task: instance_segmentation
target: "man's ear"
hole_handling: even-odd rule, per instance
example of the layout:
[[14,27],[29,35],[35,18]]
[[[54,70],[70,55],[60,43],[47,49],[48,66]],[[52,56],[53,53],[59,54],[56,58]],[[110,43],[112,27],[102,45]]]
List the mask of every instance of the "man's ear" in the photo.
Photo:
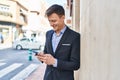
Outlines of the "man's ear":
[[63,14],[62,19],[65,19],[65,16]]
[[65,19],[65,15],[59,15],[59,18],[64,19]]

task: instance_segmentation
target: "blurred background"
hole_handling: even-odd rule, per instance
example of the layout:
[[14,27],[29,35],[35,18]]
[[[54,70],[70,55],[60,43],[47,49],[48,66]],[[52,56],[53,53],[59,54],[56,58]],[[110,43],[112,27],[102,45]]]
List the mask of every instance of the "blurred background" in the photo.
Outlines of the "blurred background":
[[[1,40],[0,47],[0,80],[23,80],[30,76],[29,80],[42,80],[42,77],[44,73],[44,66],[42,67],[42,64],[37,60],[32,51],[33,50],[31,44],[33,45],[39,41],[40,45],[37,46],[42,47],[34,50],[35,51],[43,51],[42,44],[44,48],[45,36],[46,31],[51,29],[51,28],[48,21],[44,16],[45,11],[50,5],[55,4],[59,4],[63,6],[65,10],[66,15],[65,20],[66,25],[67,25],[72,29],[80,33],[81,35],[81,49],[80,47],[81,53],[81,60],[80,58],[81,66],[79,70],[75,72],[75,80],[120,80],[120,68],[119,70],[120,65],[119,60],[120,62],[120,36],[119,38],[120,30],[120,0],[0,0],[0,42]],[[37,69],[38,73],[31,77],[31,74],[33,74]],[[25,49],[22,49],[21,46],[23,47],[23,45]],[[15,48],[14,46],[13,48],[13,43],[17,44],[14,44]],[[18,43],[22,45],[18,45],[17,43]]]

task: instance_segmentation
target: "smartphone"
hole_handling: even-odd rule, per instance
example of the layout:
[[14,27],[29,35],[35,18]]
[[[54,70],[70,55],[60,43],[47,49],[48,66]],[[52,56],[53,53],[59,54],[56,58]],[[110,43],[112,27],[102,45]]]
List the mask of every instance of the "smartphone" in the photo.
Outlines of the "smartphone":
[[38,53],[39,52],[35,51],[32,50],[33,53],[35,53],[35,55],[38,55]]

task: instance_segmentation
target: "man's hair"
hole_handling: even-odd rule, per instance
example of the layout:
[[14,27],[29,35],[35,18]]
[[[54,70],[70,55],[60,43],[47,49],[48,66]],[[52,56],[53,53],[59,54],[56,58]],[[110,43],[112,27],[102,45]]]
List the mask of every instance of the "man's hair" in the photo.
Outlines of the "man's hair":
[[57,4],[53,4],[55,5],[50,6],[46,11],[45,15],[48,17],[52,14],[55,13],[60,17],[60,16],[65,15],[65,12],[63,7]]

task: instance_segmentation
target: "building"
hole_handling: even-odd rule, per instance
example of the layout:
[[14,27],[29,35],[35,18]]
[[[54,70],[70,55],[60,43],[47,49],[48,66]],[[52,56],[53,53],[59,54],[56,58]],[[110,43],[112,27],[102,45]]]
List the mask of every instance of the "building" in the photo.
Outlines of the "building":
[[[119,38],[120,30],[120,22],[119,24],[120,18],[120,0],[80,0],[68,0],[68,2],[72,2],[72,8],[73,9],[70,9],[72,13],[72,28],[77,31],[81,34],[81,49],[80,47],[81,53],[81,65],[80,70],[77,71],[75,75],[76,80],[120,80],[120,75],[119,77],[120,72],[120,68],[119,70],[120,64],[119,62],[120,58],[120,53],[119,55],[120,49],[120,36]],[[70,7],[71,5],[71,4],[69,5]]]
[[13,41],[18,37],[21,35],[22,35],[22,30],[21,28],[22,26],[27,24],[27,15],[26,17],[28,9],[26,8],[18,2],[15,0],[3,0],[1,1],[0,2],[0,31],[2,34],[4,39],[4,43],[12,43],[12,41]]
[[[27,21],[28,19],[27,25],[23,26],[22,28],[24,32],[26,37],[33,37],[38,39],[36,40],[42,40],[43,43],[45,41],[45,37],[46,31],[50,30],[48,29],[52,29],[51,28],[47,19],[46,17],[45,19],[45,12],[47,8],[47,5],[45,1],[43,0],[33,0],[35,1],[31,0],[18,0],[19,2],[20,3],[26,6],[28,10]],[[33,3],[34,1],[34,5]]]

